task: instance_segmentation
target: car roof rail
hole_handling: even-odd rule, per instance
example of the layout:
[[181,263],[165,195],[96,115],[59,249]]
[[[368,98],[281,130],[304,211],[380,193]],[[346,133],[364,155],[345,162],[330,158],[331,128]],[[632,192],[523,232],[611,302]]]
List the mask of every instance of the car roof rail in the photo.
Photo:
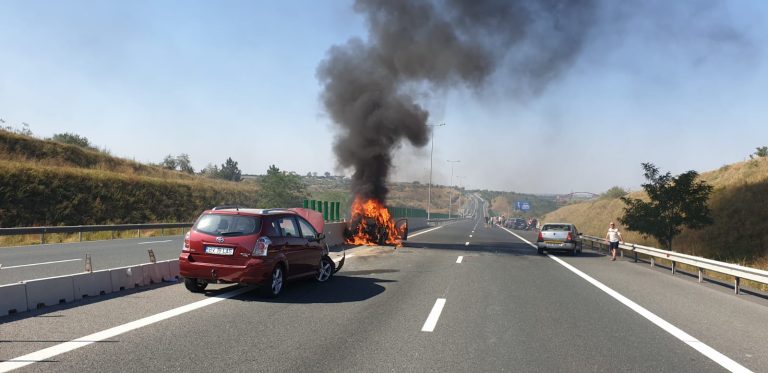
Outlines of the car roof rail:
[[294,211],[287,208],[272,208],[268,209],[264,209],[263,212],[263,213],[268,214],[274,212],[289,212],[293,213]]
[[216,206],[211,209],[214,210],[231,209],[235,208],[238,212],[240,207],[239,205],[219,205],[221,206]]

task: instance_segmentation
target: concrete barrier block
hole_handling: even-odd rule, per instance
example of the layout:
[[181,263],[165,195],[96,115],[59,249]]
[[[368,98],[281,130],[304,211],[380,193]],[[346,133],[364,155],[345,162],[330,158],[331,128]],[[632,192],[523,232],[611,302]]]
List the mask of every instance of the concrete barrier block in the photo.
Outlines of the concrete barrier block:
[[169,269],[171,278],[174,279],[180,279],[179,259],[174,259],[174,260],[170,260],[168,261],[169,265]]
[[144,278],[143,269],[139,266],[130,266],[126,267],[109,269],[113,293],[115,292],[127,289],[132,289],[136,287],[145,285],[143,278]]
[[330,246],[341,245],[344,241],[343,233],[347,223],[342,222],[338,223],[329,223],[325,224],[325,236],[326,234],[325,242]]
[[12,284],[0,286],[0,317],[11,314],[12,314],[28,311],[28,305],[26,291],[26,285],[23,283],[15,283],[17,284]]
[[143,264],[141,266],[143,273],[143,284],[146,285],[152,284],[159,283],[163,281],[161,270],[161,266],[157,263],[149,263]]
[[79,299],[87,297],[92,297],[111,293],[113,288],[111,279],[110,270],[103,270],[90,273],[85,273],[73,275],[73,282],[75,298]]
[[28,309],[33,310],[45,306],[50,306],[73,301],[75,297],[74,294],[74,284],[72,276],[66,276],[54,277],[24,281],[27,293],[27,301]]
[[170,269],[168,261],[159,261],[155,264],[159,269],[162,280],[162,281],[167,282],[165,281],[170,281],[171,279]]

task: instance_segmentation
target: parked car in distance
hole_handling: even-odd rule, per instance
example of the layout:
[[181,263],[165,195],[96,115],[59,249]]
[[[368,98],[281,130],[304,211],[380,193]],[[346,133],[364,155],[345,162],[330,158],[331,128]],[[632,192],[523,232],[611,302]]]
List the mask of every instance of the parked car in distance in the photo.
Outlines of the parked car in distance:
[[327,282],[335,271],[335,265],[328,254],[328,248],[324,241],[322,214],[306,209],[257,209],[223,206],[204,211],[186,235],[179,259],[180,273],[187,289],[193,292],[202,292],[209,283],[234,283],[258,285],[266,296],[275,297],[280,294],[286,281],[306,277],[313,277],[319,282]]
[[582,233],[579,233],[575,225],[568,223],[544,223],[538,235],[537,242],[537,248],[538,254],[543,254],[544,250],[556,250],[569,251],[573,256],[581,252],[583,243],[581,237]]

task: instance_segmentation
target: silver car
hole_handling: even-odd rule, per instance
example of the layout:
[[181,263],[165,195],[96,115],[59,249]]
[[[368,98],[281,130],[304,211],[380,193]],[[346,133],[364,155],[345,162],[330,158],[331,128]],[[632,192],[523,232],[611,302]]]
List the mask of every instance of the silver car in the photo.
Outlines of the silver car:
[[581,237],[582,233],[578,232],[576,226],[570,223],[545,223],[542,227],[537,240],[537,244],[538,254],[543,254],[544,250],[558,250],[569,251],[572,256],[582,252],[582,241]]

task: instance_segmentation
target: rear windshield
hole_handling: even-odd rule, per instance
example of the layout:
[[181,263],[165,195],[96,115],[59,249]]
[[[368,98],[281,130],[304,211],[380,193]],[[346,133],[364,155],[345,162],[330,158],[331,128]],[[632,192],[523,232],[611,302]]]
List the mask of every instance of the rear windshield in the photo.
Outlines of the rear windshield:
[[543,226],[542,231],[570,231],[572,226],[568,225],[552,224],[548,224]]
[[261,219],[257,217],[222,214],[204,214],[199,218],[194,227],[195,230],[204,233],[217,236],[236,236],[247,235],[257,233],[260,229]]

